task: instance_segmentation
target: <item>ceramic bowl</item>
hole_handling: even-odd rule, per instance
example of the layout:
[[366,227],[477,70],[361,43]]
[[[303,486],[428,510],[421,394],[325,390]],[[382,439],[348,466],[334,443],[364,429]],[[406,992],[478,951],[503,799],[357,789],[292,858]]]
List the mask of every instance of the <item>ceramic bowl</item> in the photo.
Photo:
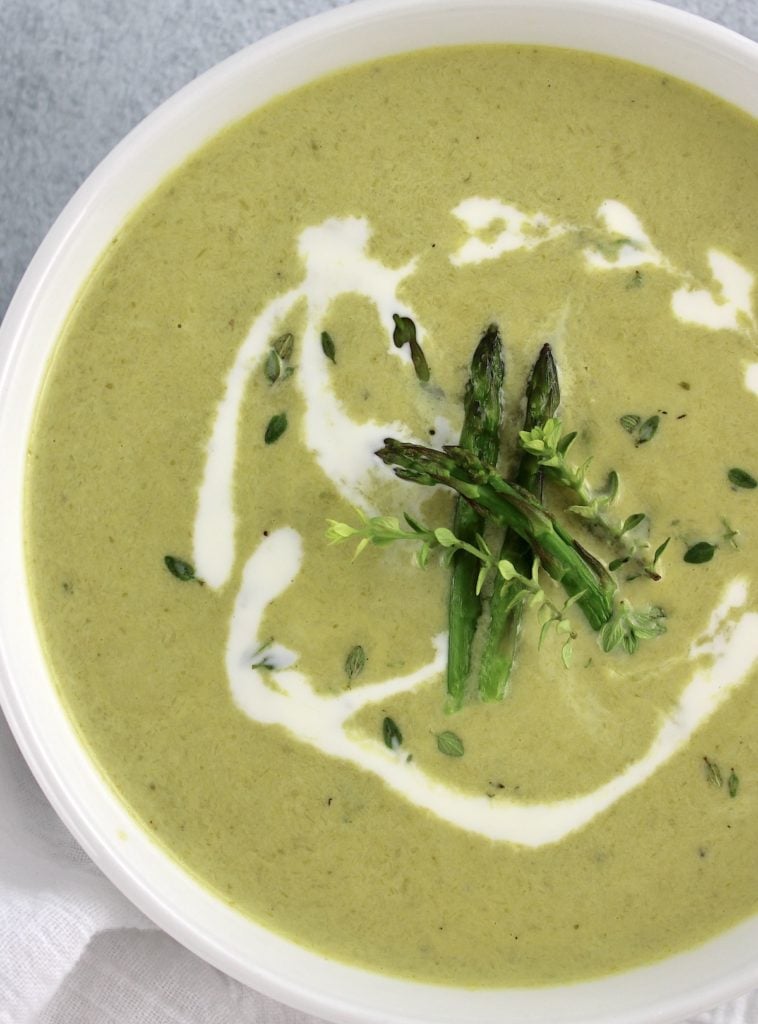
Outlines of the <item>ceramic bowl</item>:
[[366,0],[305,21],[251,46],[194,81],[139,125],[101,164],[68,204],[35,256],[9,309],[0,337],[0,449],[3,453],[3,485],[0,491],[0,698],[15,737],[44,792],[84,849],[122,892],[168,933],[224,972],[285,1003],[333,1021],[546,1024],[624,1024],[675,1021],[758,984],[758,917],[694,950],[641,969],[594,981],[559,987],[474,991],[419,984],[372,974],[310,953],[239,915],[195,882],[136,825],[94,767],[57,698],[36,634],[22,556],[22,496],[25,454],[35,402],[45,366],[75,295],[112,236],[145,194],[222,127],[278,95],[333,70],[370,59],[433,45],[498,41],[558,45],[629,59],[691,82],[758,116],[758,45],[705,21],[647,0]]

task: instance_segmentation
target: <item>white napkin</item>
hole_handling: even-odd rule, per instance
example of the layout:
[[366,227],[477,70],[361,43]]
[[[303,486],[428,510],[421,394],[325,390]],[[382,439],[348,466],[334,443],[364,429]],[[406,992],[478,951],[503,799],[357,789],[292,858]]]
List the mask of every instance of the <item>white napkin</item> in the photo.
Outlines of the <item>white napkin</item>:
[[21,756],[6,723],[0,713],[0,1024],[201,1024],[319,1024],[313,1017],[293,1011],[256,993],[204,963],[158,929],[113,887],[75,842],[44,797]]
[[[0,1024],[319,1024],[316,1018],[294,1011],[258,994],[204,963],[154,926],[119,893],[85,855],[52,810],[26,766],[4,720],[0,714]],[[758,991],[691,1019],[690,1024],[758,1024],[758,995]]]

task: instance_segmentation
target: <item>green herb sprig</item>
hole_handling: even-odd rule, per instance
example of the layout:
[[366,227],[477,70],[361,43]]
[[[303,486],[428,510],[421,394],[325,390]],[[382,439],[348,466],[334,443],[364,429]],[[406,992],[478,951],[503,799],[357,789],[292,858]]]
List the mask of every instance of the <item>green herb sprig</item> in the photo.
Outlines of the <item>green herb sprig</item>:
[[662,541],[651,558],[645,554],[650,544],[639,536],[638,529],[647,517],[640,511],[622,519],[613,515],[610,510],[618,495],[620,483],[619,474],[613,469],[609,474],[603,491],[593,491],[588,481],[589,459],[579,466],[572,465],[567,458],[568,451],[577,436],[576,431],[564,434],[562,422],[553,416],[545,422],[519,434],[520,442],[524,451],[534,457],[547,476],[574,493],[580,502],[569,507],[569,511],[585,521],[587,526],[619,550],[619,557],[611,561],[609,568],[613,571],[628,563],[653,580],[661,579],[658,563],[671,538]]
[[419,381],[426,384],[430,379],[430,370],[425,355],[418,342],[415,323],[411,318],[397,314],[393,314],[394,329],[393,334],[393,341],[396,348],[401,348],[408,344],[414,370]]
[[[398,541],[413,542],[419,545],[415,560],[420,567],[426,567],[433,552],[441,553],[443,563],[448,563],[456,551],[466,551],[481,563],[477,581],[477,593],[481,592],[488,578],[495,575],[503,588],[508,585],[511,595],[511,607],[521,606],[537,613],[540,629],[538,644],[542,645],[548,633],[553,630],[561,641],[561,658],[565,667],[569,667],[573,655],[572,641],[577,637],[567,616],[568,610],[585,596],[583,591],[572,594],[561,606],[550,600],[540,583],[540,561],[534,558],[530,575],[522,574],[508,559],[498,559],[480,534],[473,545],[460,539],[447,527],[426,527],[408,515],[404,517],[409,529],[404,529],[396,517],[386,516],[367,517],[362,511],[355,509],[362,525],[355,527],[333,520],[328,521],[327,538],[332,544],[354,539],[358,541],[354,557],[358,556],[369,544],[381,547]],[[620,646],[632,654],[636,650],[640,640],[660,635],[665,632],[665,616],[660,609],[636,610],[622,600],[604,627],[600,637],[603,650],[610,651]]]

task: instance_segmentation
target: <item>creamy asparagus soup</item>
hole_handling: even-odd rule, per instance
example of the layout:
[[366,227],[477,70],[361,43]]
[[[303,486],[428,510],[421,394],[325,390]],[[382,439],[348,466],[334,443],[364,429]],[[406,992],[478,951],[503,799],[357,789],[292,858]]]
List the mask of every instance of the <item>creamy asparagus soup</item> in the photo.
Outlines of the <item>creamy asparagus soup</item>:
[[77,299],[47,374],[30,445],[27,500],[28,562],[42,638],[65,705],[97,764],[138,820],[189,871],[239,911],[326,955],[411,978],[476,986],[549,984],[628,968],[694,945],[754,912],[758,899],[758,699],[758,448],[758,363],[753,277],[758,267],[758,126],[745,115],[682,83],[622,62],[550,48],[466,47],[417,53],[354,68],[284,97],[220,134],[160,186],[120,230]]

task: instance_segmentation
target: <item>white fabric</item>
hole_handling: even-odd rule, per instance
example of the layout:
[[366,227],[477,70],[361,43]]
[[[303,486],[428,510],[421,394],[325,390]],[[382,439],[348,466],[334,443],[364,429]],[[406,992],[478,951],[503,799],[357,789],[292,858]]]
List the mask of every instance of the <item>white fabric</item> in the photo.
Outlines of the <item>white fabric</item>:
[[[207,965],[156,928],[115,889],[85,855],[56,816],[28,770],[4,720],[0,714],[0,1024],[318,1024],[316,1019],[285,1007],[250,990]],[[758,1024],[758,990],[736,1001],[692,1018],[690,1024]]]

